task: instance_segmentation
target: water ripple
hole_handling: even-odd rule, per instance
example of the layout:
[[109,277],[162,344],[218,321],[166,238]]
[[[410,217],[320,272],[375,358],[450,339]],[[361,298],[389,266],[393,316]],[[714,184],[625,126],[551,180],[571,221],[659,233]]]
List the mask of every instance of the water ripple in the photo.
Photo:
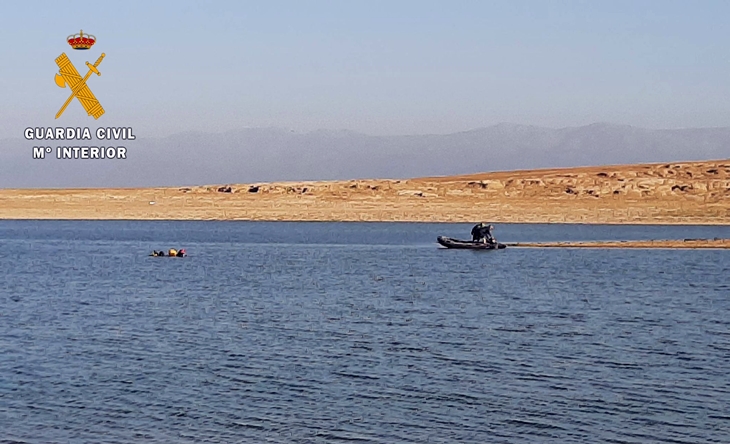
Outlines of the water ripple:
[[[402,243],[414,226],[398,224],[365,225],[375,242],[350,248],[332,238],[343,225],[291,225],[309,241],[252,242],[267,224],[230,224],[212,231],[207,224],[79,223],[77,230],[52,230],[64,223],[28,224],[22,235],[1,222],[0,339],[0,443],[70,442],[148,443],[251,442],[474,443],[497,442],[522,443],[730,443],[730,301],[726,277],[730,256],[723,251],[507,250],[493,254],[444,254],[440,249]],[[144,256],[157,246],[144,239],[168,237],[173,228],[192,256],[184,260],[163,260]],[[557,226],[548,235],[559,237],[575,228]]]

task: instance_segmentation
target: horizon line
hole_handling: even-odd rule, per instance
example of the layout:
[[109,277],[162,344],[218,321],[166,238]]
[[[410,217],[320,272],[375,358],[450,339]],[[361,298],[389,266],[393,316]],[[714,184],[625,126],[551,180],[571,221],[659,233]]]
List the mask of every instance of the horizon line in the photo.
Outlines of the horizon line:
[[[244,126],[239,128],[214,131],[192,130],[173,132],[164,136],[146,136],[138,137],[137,140],[154,139],[163,139],[181,135],[199,134],[204,135],[219,135],[250,130],[273,130],[298,135],[308,135],[316,133],[347,133],[371,137],[410,137],[433,136],[445,136],[468,133],[502,126],[532,128],[558,131],[583,128],[594,126],[630,128],[651,131],[672,131],[697,130],[730,129],[730,126],[685,127],[677,128],[650,128],[626,124],[621,124],[602,121],[598,121],[588,124],[582,125],[554,127],[541,125],[506,122],[501,122],[491,125],[475,127],[470,129],[443,133],[414,133],[383,135],[376,135],[346,128],[334,129],[321,128],[305,131],[298,131],[291,128],[280,126]],[[67,126],[59,125],[50,128],[88,128],[88,126]],[[0,140],[1,141],[26,140],[22,137],[7,137]],[[31,126],[26,128],[49,128],[49,126]]]
[[434,180],[454,178],[458,181],[469,180],[482,175],[496,175],[513,174],[559,172],[571,171],[578,172],[595,169],[612,168],[628,168],[633,167],[638,168],[665,165],[677,165],[730,162],[730,158],[716,158],[714,159],[692,160],[681,160],[657,162],[619,163],[597,164],[561,167],[526,168],[507,170],[495,170],[472,173],[464,173],[445,175],[434,175],[407,177],[361,177],[345,179],[326,179],[282,180],[243,182],[225,182],[198,184],[183,184],[171,186],[145,186],[123,187],[49,187],[13,188],[0,186],[0,190],[5,191],[72,190],[123,190],[196,188],[247,185],[299,184],[355,182],[364,181],[397,182],[427,180]]

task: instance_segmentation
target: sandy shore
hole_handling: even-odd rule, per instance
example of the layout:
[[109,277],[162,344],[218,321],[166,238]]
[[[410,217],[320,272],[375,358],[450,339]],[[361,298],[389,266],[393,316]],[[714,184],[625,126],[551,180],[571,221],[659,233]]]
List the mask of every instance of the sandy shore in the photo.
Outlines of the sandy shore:
[[730,160],[663,164],[612,166],[486,173],[461,176],[421,178],[405,180],[368,180],[226,184],[164,188],[118,189],[0,189],[0,219],[244,220],[315,221],[394,221],[530,223],[687,224],[730,224]]
[[580,242],[561,242],[539,243],[507,243],[507,247],[532,248],[617,248],[656,249],[730,249],[730,239],[688,239],[684,240],[662,240],[640,241],[622,241]]

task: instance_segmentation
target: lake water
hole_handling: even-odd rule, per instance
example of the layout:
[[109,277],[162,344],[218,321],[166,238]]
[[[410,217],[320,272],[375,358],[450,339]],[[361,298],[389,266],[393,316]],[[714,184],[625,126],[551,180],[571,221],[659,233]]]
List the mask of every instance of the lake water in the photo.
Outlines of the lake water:
[[[481,252],[439,249],[435,236],[469,237],[470,224],[179,222],[111,222],[5,221],[0,223],[0,442],[56,443],[346,442],[375,443],[730,443],[730,251],[698,250],[511,249]],[[497,225],[495,233],[500,242],[730,237],[730,227],[697,227]],[[187,248],[189,258],[148,258],[152,249]]]

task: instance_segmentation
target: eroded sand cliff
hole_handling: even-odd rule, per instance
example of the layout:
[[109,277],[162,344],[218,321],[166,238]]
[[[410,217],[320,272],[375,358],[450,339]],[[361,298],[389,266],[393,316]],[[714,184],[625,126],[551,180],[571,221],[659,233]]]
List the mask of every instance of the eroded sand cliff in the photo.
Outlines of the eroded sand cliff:
[[171,188],[113,189],[50,189],[0,190],[0,219],[84,219],[253,220],[358,221],[519,222],[687,224],[730,224],[730,161],[716,161],[594,167],[485,173],[472,175],[393,180],[383,179],[316,182],[292,182],[225,184]]

